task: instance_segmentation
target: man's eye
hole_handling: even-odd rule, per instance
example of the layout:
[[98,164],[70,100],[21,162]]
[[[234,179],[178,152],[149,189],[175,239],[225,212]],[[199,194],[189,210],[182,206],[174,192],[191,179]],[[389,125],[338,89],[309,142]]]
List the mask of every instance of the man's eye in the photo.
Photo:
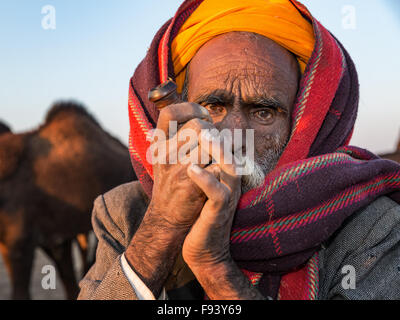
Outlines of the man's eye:
[[269,109],[264,109],[253,112],[254,119],[255,118],[260,121],[264,122],[268,122],[272,120],[275,114],[273,110]]
[[211,114],[219,114],[224,113],[225,108],[223,106],[215,104],[208,104],[204,106],[210,113]]

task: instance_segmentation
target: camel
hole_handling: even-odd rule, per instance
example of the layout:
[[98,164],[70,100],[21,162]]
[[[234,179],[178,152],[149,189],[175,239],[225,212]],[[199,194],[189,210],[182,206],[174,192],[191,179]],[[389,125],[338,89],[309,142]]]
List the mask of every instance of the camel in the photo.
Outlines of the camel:
[[53,260],[64,285],[67,299],[76,299],[79,289],[75,276],[71,252],[72,242],[77,240],[85,246],[85,237],[91,230],[91,214],[93,202],[97,196],[119,185],[136,179],[131,164],[128,148],[105,131],[96,120],[81,104],[70,101],[55,103],[48,112],[44,123],[38,129],[25,133],[15,134],[8,130],[0,136],[0,249],[9,274],[12,287],[12,299],[30,299],[29,287],[35,248],[41,248]]
[[4,133],[12,132],[11,131],[11,129],[4,123],[0,121],[0,135]]
[[[86,233],[88,234],[81,234],[77,235],[76,240],[77,247],[79,251],[82,263],[83,268],[82,269],[82,277],[89,269],[89,268],[94,261],[95,257],[95,246],[89,247],[89,237],[91,233]],[[5,123],[0,121],[0,135],[4,133],[9,133],[11,132],[11,128],[6,124]]]

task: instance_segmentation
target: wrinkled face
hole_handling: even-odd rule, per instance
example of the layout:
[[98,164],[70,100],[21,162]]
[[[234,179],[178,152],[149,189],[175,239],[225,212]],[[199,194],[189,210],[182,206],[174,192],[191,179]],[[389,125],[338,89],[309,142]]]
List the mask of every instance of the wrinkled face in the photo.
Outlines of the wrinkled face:
[[241,32],[231,32],[217,37],[206,43],[197,53],[190,63],[186,84],[188,101],[194,102],[202,105],[208,109],[215,125],[219,130],[228,129],[254,129],[254,152],[256,169],[253,175],[243,179],[243,193],[255,187],[264,179],[265,175],[275,167],[288,141],[291,130],[291,115],[298,88],[299,76],[299,67],[297,61],[293,55],[270,39],[257,34]]

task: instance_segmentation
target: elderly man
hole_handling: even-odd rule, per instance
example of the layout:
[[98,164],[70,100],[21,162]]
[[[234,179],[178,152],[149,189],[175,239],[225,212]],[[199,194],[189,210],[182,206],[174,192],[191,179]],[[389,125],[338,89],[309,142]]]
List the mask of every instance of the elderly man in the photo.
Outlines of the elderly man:
[[[184,2],[173,19],[167,22],[157,34],[147,55],[136,71],[130,83],[130,148],[133,164],[140,181],[121,186],[98,198],[93,211],[93,227],[99,240],[96,262],[81,283],[80,299],[290,299],[400,299],[400,168],[396,163],[378,158],[365,150],[348,146],[353,131],[358,105],[358,88],[357,75],[352,61],[340,43],[297,1],[281,0],[189,0]],[[197,133],[198,139],[190,145],[188,153],[209,152],[209,158],[215,158],[215,152],[225,158],[224,139],[221,135],[200,134],[208,130],[254,130],[254,154],[253,169],[249,175],[239,176],[237,157],[231,162],[191,163],[150,163],[147,155],[150,145],[148,135],[154,127],[166,133],[164,143],[184,144],[179,138],[185,128]],[[171,104],[159,111],[148,99],[147,92],[170,78],[174,79],[184,102]],[[168,129],[175,120],[179,131],[171,133]]]

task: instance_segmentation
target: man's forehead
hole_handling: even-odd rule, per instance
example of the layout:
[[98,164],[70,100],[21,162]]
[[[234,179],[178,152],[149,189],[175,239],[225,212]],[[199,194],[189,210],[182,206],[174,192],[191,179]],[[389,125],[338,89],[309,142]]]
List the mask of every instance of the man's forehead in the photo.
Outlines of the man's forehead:
[[213,39],[204,45],[193,58],[188,67],[190,88],[194,86],[203,94],[212,91],[226,89],[236,90],[241,89],[244,94],[251,94],[245,90],[250,90],[253,95],[255,90],[261,90],[260,94],[266,90],[279,91],[285,91],[287,86],[297,84],[299,74],[297,61],[294,56],[271,40],[262,36],[254,37],[245,36],[241,33],[234,33],[220,36]]
[[246,103],[250,103],[262,99],[272,101],[282,105],[289,103],[287,94],[290,90],[290,87],[297,84],[295,77],[288,75],[282,76],[289,71],[269,65],[263,65],[248,63],[241,65],[227,59],[222,67],[214,66],[207,68],[197,68],[190,65],[189,78],[189,96],[192,101],[197,103],[212,99],[227,103],[231,103],[238,99]]
[[243,65],[265,67],[270,64],[277,66],[284,65],[298,65],[297,61],[293,54],[288,51],[275,42],[263,36],[245,32],[231,32],[216,37],[205,44],[194,56],[190,64],[195,65],[199,64],[203,66],[204,64],[214,66],[214,65],[223,66],[228,61],[234,61]]

